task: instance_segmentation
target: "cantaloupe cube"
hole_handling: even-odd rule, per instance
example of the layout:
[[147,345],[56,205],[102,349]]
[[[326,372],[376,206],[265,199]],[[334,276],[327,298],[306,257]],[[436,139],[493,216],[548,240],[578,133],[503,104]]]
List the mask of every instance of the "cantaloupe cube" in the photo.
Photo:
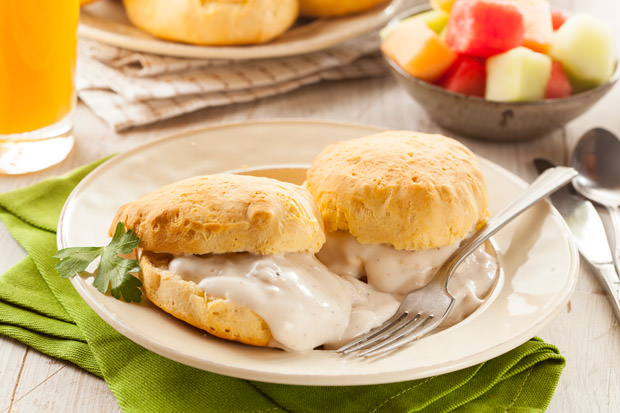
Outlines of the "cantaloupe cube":
[[436,84],[452,92],[473,96],[484,97],[485,93],[486,77],[486,71],[484,62],[472,57],[460,55],[455,62]]
[[560,63],[556,61],[552,61],[552,67],[550,77],[547,85],[545,95],[545,99],[549,99],[562,98],[570,96],[572,92],[572,87]]
[[523,15],[525,29],[523,45],[524,46],[543,53],[548,53],[551,43],[553,30],[550,5],[547,0],[503,0],[513,4],[519,8]]
[[486,63],[487,77],[485,99],[499,101],[530,101],[543,99],[551,71],[551,60],[548,56],[524,47],[518,47],[506,52],[489,58]]
[[615,58],[612,30],[606,23],[592,16],[582,14],[569,17],[566,21],[554,34],[550,54],[553,58],[561,63],[573,86],[574,91],[579,91],[600,85],[608,81],[613,73]]
[[449,18],[448,14],[440,10],[430,10],[423,12],[407,18],[397,23],[388,25],[379,32],[382,39],[386,38],[401,24],[410,20],[419,19],[423,21],[434,31],[439,35],[444,30],[447,25]]
[[437,10],[441,10],[446,13],[448,14],[450,13],[452,8],[455,1],[456,0],[431,0],[430,3],[433,8]]
[[456,59],[456,55],[444,42],[439,39],[438,35],[419,19],[414,19],[402,23],[384,40],[381,47],[382,51],[412,76],[429,82],[433,82],[440,78]]
[[446,43],[457,53],[481,57],[491,56],[519,46],[523,43],[525,26],[522,13],[515,5],[503,0],[459,0],[454,3],[447,28]]

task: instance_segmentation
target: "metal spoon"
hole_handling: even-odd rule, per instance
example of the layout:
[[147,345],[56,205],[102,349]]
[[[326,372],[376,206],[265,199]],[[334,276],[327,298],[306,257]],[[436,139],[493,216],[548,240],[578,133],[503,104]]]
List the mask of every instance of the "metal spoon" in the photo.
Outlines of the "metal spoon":
[[574,188],[583,196],[607,208],[612,224],[612,233],[610,237],[610,244],[616,270],[620,275],[620,254],[618,250],[620,242],[620,139],[609,131],[601,128],[596,128],[587,132],[579,140],[573,153],[572,166],[580,173],[573,181]]

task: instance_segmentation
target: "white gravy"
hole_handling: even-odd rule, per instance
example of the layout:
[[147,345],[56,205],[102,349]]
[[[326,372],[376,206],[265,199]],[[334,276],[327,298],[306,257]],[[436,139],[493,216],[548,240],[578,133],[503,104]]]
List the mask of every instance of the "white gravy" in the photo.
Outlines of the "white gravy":
[[456,324],[471,314],[483,303],[490,293],[496,281],[499,264],[496,259],[484,250],[484,247],[480,247],[466,258],[457,268],[450,281],[448,288],[456,300],[455,306],[446,319],[442,322],[441,326],[445,328]]
[[177,256],[170,263],[169,270],[179,275],[184,279],[195,282],[211,296],[225,298],[252,309],[268,323],[275,341],[270,345],[296,351],[310,350],[323,344],[336,346],[382,323],[394,313],[400,302],[392,295],[379,292],[354,278],[339,277],[330,271],[311,253],[294,253],[262,256],[244,253],[196,256]]
[[[339,232],[327,234],[327,242],[316,257],[309,253],[293,253],[261,256],[248,253],[220,254],[197,256],[177,256],[170,262],[169,269],[186,280],[195,282],[211,296],[225,298],[250,308],[264,319],[270,327],[275,341],[269,345],[295,351],[307,351],[322,345],[326,348],[336,348],[385,321],[395,312],[404,295],[427,284],[443,261],[458,247],[458,243],[446,247],[415,251],[398,250],[386,244],[365,245],[360,243],[350,234]],[[457,269],[449,286],[456,299],[455,308],[442,324],[443,328],[456,324],[474,311],[484,300],[493,286],[498,268],[498,262],[481,247],[467,258]]]
[[357,239],[348,233],[340,231],[328,233],[326,242],[317,255],[318,259],[334,272],[341,275],[350,275],[357,278],[365,277],[369,285],[380,291],[398,294],[404,294],[425,286],[432,278],[436,270],[450,255],[457,248],[459,242],[445,247],[414,251],[404,250],[398,250],[387,244],[360,244]]
[[[445,247],[414,251],[398,250],[388,244],[360,244],[354,236],[344,232],[327,233],[327,240],[317,256],[329,269],[339,274],[367,280],[368,284],[377,290],[390,293],[399,298],[411,291],[425,286],[432,278],[436,270],[456,249],[460,242]],[[473,312],[484,300],[493,285],[498,268],[498,262],[481,247],[469,256],[457,269],[451,280],[449,289],[456,298],[455,308],[442,325],[446,327],[457,323]]]

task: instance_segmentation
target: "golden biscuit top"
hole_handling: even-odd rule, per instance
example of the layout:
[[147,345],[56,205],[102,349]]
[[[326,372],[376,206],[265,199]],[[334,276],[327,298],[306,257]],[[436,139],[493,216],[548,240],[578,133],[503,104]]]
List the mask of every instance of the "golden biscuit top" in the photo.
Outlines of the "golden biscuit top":
[[316,206],[310,194],[300,186],[267,178],[227,174],[219,174],[194,177],[162,187],[122,206],[118,211],[110,227],[112,233],[118,221],[123,222],[128,230],[134,230],[140,239],[140,247],[148,251],[178,254],[205,254],[210,253],[249,252],[259,254],[276,254],[288,252],[318,251],[325,240],[322,222]]
[[339,142],[328,146],[317,156],[308,172],[305,185],[317,202],[327,231],[348,231],[362,243],[387,243],[398,249],[414,250],[446,246],[462,239],[473,229],[482,225],[488,216],[488,190],[477,159],[473,153],[457,141],[446,136],[403,131],[389,131],[362,138]]
[[150,34],[164,39],[202,45],[241,45],[265,43],[285,32],[297,20],[299,7],[298,0],[128,0],[122,0],[127,16],[133,25]]
[[299,0],[300,11],[300,15],[307,17],[331,17],[347,15],[362,12],[372,8],[378,5],[386,2],[386,0],[310,0]]

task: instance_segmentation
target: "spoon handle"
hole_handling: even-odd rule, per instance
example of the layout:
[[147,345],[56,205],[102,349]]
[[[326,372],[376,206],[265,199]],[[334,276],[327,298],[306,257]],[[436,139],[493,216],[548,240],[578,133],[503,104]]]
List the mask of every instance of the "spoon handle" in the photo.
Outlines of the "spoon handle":
[[619,249],[620,245],[620,208],[617,206],[607,206],[607,208],[611,221],[612,226],[611,231],[610,244],[612,255],[613,260],[616,271],[620,278],[620,253]]

